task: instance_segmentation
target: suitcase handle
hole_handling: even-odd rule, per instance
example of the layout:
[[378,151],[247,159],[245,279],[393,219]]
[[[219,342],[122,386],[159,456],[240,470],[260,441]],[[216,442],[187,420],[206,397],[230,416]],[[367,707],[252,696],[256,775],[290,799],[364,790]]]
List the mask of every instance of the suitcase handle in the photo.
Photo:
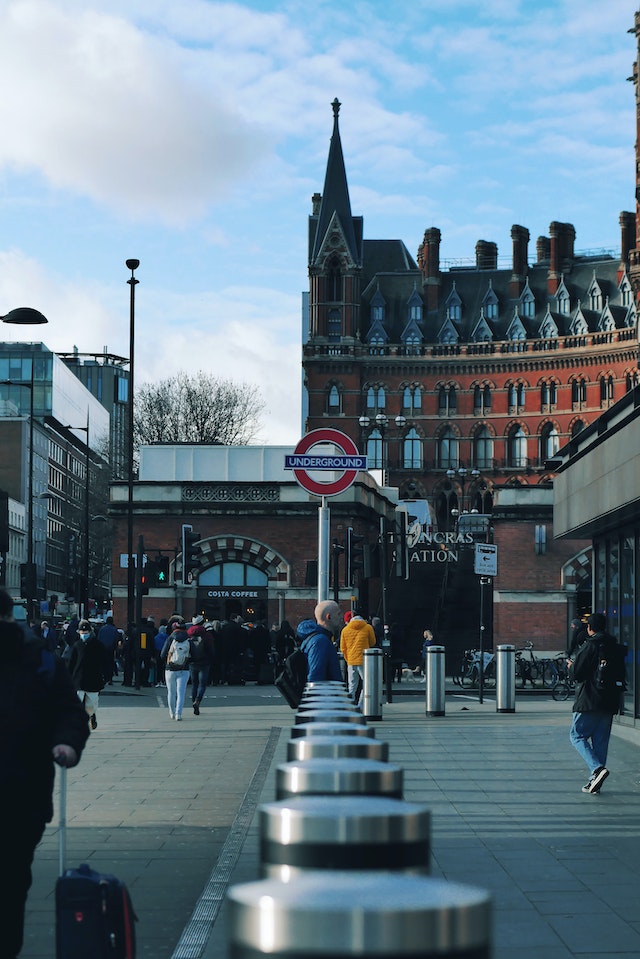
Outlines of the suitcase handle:
[[59,789],[59,875],[62,876],[66,867],[66,812],[67,786],[67,770],[66,766],[59,766],[59,778],[60,782]]

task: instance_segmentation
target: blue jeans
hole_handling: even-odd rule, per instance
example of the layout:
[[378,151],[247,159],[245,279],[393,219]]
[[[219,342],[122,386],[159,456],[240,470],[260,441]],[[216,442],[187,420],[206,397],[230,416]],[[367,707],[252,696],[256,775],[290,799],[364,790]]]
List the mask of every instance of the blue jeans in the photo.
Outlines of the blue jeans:
[[172,716],[181,717],[189,676],[189,669],[183,669],[181,670],[165,670],[165,677],[169,711]]
[[205,665],[190,665],[191,689],[192,702],[198,701],[198,703],[202,701],[207,687],[209,672],[209,664]]
[[574,712],[570,732],[570,741],[589,768],[591,775],[599,768],[606,765],[607,755],[613,717],[611,713],[599,712]]

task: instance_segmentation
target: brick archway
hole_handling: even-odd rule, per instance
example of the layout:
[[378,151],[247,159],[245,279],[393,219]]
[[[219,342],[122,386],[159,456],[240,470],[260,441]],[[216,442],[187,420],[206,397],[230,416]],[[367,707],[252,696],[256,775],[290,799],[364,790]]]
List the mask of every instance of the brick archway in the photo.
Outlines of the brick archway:
[[238,562],[255,567],[265,573],[271,585],[286,589],[290,584],[290,564],[276,550],[259,540],[230,534],[220,534],[200,541],[198,545],[201,552],[202,570],[226,562]]

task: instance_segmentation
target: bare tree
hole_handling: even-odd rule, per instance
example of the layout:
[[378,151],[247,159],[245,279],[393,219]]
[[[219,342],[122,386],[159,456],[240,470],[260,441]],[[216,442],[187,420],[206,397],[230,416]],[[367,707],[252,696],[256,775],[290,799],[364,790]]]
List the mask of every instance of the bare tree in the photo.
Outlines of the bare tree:
[[265,405],[257,387],[217,377],[202,371],[194,372],[181,371],[162,383],[146,384],[137,391],[135,399],[135,446],[145,443],[187,443],[233,445],[245,445],[255,438],[260,428],[260,415]]

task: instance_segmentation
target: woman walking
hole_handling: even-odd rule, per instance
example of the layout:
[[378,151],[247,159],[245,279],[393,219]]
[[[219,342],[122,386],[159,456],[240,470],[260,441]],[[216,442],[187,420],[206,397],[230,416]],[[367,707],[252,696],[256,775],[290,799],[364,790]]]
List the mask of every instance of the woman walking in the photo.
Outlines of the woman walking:
[[189,676],[190,646],[188,635],[185,629],[178,626],[167,638],[162,653],[162,659],[166,661],[165,674],[169,714],[171,719],[181,722],[183,708]]

